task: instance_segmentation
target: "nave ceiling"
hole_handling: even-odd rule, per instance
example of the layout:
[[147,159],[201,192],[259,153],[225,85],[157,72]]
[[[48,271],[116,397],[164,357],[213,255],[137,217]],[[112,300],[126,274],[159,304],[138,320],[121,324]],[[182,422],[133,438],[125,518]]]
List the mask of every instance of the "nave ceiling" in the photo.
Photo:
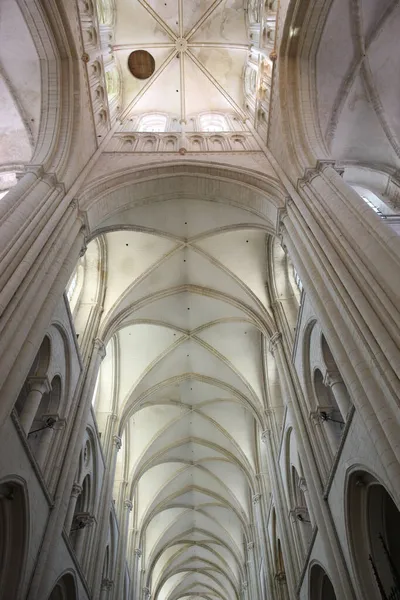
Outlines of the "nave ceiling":
[[[267,406],[275,409],[278,424],[282,414],[282,402],[275,364],[266,344],[274,329],[268,284],[271,263],[271,225],[265,218],[242,208],[194,199],[178,198],[140,205],[125,214],[124,230],[108,231],[90,243],[83,262],[85,275],[81,307],[96,301],[92,291],[104,295],[100,331],[107,342],[107,353],[101,368],[94,405],[100,431],[108,431],[110,415],[115,415],[122,439],[122,449],[118,455],[114,495],[117,505],[126,495],[132,498],[131,526],[135,531],[131,540],[131,560],[141,560],[142,577],[141,585],[161,600],[196,597],[229,599],[240,596],[246,577],[246,564],[254,535],[254,497],[268,481],[268,471],[260,433],[265,429]],[[99,270],[105,274],[101,292],[95,281]],[[78,313],[76,320],[77,333],[81,327]]]

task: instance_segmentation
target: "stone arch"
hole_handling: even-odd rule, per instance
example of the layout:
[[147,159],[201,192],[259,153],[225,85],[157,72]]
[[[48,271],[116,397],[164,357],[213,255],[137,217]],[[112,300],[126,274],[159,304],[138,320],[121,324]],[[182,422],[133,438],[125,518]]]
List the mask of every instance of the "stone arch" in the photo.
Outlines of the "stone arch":
[[400,550],[397,533],[400,526],[400,512],[398,506],[393,497],[386,487],[374,474],[357,466],[348,474],[345,491],[345,505],[351,558],[360,588],[366,596],[372,600],[379,600],[382,596],[382,589],[388,598],[399,592]]
[[309,586],[310,590],[310,600],[336,600],[336,597],[332,583],[328,575],[322,566],[318,563],[314,563],[311,567],[309,576],[310,580]]
[[5,598],[16,598],[22,596],[22,589],[25,572],[25,564],[29,541],[29,509],[28,494],[24,482],[11,476],[0,479],[0,589]]

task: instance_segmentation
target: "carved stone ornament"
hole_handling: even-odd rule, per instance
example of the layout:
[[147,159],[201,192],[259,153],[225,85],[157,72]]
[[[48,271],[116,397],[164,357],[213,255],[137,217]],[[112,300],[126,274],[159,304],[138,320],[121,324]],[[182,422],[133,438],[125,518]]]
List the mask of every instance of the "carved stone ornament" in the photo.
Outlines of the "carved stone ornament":
[[112,588],[114,582],[112,580],[105,578],[103,578],[101,585],[101,589],[105,591],[110,591]]
[[259,493],[253,495],[252,500],[253,504],[258,504],[260,500],[261,496],[261,494]]
[[142,550],[140,548],[136,548],[134,551],[134,554],[139,558],[141,558],[142,554]]
[[143,587],[143,590],[144,596],[146,599],[150,597],[151,595],[151,591],[149,587]]
[[247,548],[250,552],[251,551],[254,549],[254,542],[252,541],[247,544]]
[[89,54],[85,53],[83,53],[81,58],[84,63],[88,63],[90,59],[90,58]]

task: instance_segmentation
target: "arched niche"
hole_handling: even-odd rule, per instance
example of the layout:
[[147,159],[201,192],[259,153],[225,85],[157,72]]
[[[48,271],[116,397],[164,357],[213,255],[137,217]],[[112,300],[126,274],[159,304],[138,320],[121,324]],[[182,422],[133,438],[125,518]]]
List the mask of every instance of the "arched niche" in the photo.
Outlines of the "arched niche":
[[356,470],[348,477],[346,500],[346,514],[348,525],[348,535],[352,561],[360,587],[365,597],[371,600],[381,600],[384,594],[389,598],[396,598],[400,591],[400,546],[398,534],[400,527],[400,511],[393,498],[384,485],[372,474],[363,470]]
[[4,478],[0,482],[0,584],[1,596],[5,599],[12,599],[21,597],[22,586],[25,573],[25,563],[28,546],[29,518],[28,495],[22,483],[16,480]]
[[329,577],[326,572],[319,564],[315,563],[311,568],[310,573],[310,600],[336,600],[335,592],[331,581]]
[[77,600],[78,598],[76,589],[76,585],[74,576],[70,573],[66,573],[58,580],[48,598],[48,600]]

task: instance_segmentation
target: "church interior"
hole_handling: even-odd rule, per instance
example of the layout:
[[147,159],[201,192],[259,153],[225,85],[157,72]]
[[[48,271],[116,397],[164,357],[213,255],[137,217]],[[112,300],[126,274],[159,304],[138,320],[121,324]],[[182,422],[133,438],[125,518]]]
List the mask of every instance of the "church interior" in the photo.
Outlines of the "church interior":
[[0,600],[400,600],[400,146],[400,0],[0,0]]

